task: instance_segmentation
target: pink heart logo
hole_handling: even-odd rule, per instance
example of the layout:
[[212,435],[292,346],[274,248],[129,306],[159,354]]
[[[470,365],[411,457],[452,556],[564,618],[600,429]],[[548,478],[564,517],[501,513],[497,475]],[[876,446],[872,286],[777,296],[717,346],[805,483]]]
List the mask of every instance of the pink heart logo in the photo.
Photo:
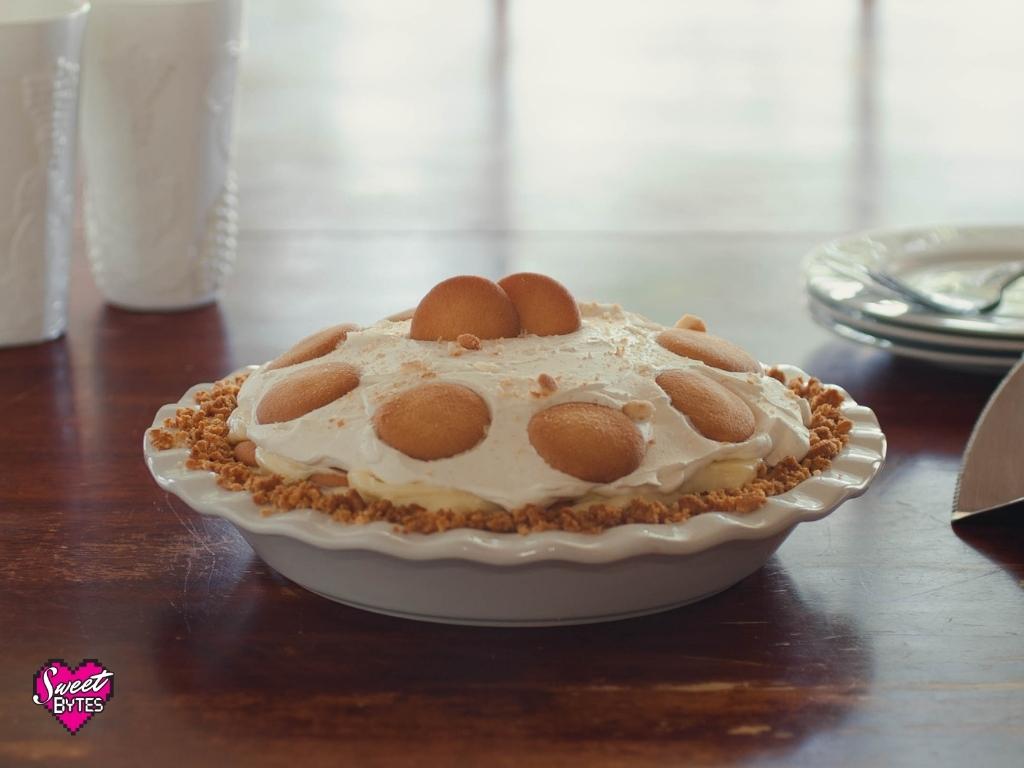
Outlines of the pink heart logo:
[[96,659],[84,659],[77,668],[72,668],[62,660],[52,659],[42,666],[34,677],[34,703],[43,706],[74,736],[93,716],[103,711],[113,692],[112,680],[113,674]]

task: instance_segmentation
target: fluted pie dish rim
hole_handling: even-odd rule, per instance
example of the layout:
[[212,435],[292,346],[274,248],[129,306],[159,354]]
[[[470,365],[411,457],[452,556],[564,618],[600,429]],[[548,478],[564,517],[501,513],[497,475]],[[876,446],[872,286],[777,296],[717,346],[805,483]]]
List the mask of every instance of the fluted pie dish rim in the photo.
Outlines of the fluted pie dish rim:
[[[213,472],[185,468],[188,448],[158,449],[144,433],[143,448],[147,466],[160,487],[176,496],[195,511],[227,520],[246,534],[287,537],[320,549],[344,553],[359,549],[412,561],[465,560],[492,566],[513,566],[552,561],[586,564],[605,564],[646,555],[689,556],[735,541],[770,539],[789,532],[797,524],[823,518],[847,500],[865,493],[884,461],[887,441],[872,410],[859,404],[840,386],[825,384],[843,395],[840,412],[853,422],[848,441],[827,470],[804,481],[786,493],[769,497],[758,510],[741,514],[706,512],[681,523],[619,525],[597,533],[579,533],[556,530],[524,533],[493,533],[464,527],[428,534],[398,532],[391,523],[345,524],[314,510],[297,510],[264,515],[248,493],[227,490],[218,486]],[[188,389],[177,402],[164,405],[156,413],[151,428],[158,428],[181,407],[195,407],[194,393],[211,387],[213,383],[200,383]],[[778,365],[788,380],[809,375],[796,366]],[[236,373],[254,370],[252,365]]]

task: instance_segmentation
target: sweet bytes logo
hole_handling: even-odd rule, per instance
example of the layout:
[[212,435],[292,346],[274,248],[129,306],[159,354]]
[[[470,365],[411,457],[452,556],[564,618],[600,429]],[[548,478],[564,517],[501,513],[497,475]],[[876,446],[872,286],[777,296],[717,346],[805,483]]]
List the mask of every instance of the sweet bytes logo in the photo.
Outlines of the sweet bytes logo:
[[74,736],[93,716],[103,711],[113,694],[113,673],[105,668],[97,659],[85,659],[74,669],[60,659],[51,659],[36,672],[33,679],[33,702],[44,707]]

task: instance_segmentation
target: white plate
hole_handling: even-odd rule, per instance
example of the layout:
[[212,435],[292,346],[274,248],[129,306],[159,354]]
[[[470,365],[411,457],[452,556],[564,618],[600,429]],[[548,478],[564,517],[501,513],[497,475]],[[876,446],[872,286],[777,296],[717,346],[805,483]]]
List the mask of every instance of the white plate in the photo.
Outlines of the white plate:
[[999,306],[989,313],[975,316],[956,316],[937,313],[909,302],[886,290],[836,270],[828,261],[854,261],[887,271],[919,288],[935,287],[949,272],[974,270],[1012,260],[1024,260],[1024,227],[998,226],[963,227],[943,226],[891,231],[875,231],[843,237],[817,246],[805,257],[804,268],[808,292],[817,299],[887,324],[916,328],[937,333],[1007,340],[1017,344],[1024,340],[1024,279],[1018,280],[1007,289]]
[[928,362],[944,367],[979,373],[1004,373],[1020,360],[1019,356],[976,353],[965,351],[956,351],[949,348],[937,348],[870,333],[841,321],[820,304],[812,301],[810,308],[812,317],[817,323],[845,340],[887,351],[895,355]]
[[[282,575],[312,591],[339,602],[377,612],[421,620],[465,624],[534,626],[598,622],[658,612],[694,602],[726,589],[761,567],[798,523],[820,519],[849,498],[863,494],[884,460],[886,443],[872,410],[855,404],[844,391],[843,413],[855,423],[848,444],[826,473],[811,478],[789,492],[772,498],[756,512],[744,516],[708,512],[682,524],[626,525],[593,535],[554,531],[526,534],[494,534],[466,528],[428,535],[398,533],[390,524],[344,525],[310,509],[263,516],[249,495],[219,488],[212,473],[186,469],[187,449],[157,450],[144,435],[144,458],[158,484],[197,511],[232,521],[260,557]],[[157,428],[180,407],[194,407],[193,394],[212,385],[201,383],[158,411],[152,425]],[[788,376],[806,376],[799,368],[783,367]]]
[[808,295],[809,306],[813,312],[822,314],[836,322],[871,335],[906,344],[930,347],[941,351],[985,357],[1007,356],[1013,363],[1024,353],[1024,342],[975,336],[938,333],[880,321],[842,306],[833,305],[820,300],[812,295]]

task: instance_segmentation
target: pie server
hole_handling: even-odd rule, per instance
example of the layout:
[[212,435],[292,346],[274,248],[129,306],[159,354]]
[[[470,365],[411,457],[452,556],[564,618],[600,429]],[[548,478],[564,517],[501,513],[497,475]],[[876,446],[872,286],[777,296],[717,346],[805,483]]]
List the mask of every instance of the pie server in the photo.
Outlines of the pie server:
[[952,519],[954,523],[972,516],[997,509],[1024,500],[1024,357],[1014,367],[996,389],[979,417],[965,450],[962,467],[954,496]]

